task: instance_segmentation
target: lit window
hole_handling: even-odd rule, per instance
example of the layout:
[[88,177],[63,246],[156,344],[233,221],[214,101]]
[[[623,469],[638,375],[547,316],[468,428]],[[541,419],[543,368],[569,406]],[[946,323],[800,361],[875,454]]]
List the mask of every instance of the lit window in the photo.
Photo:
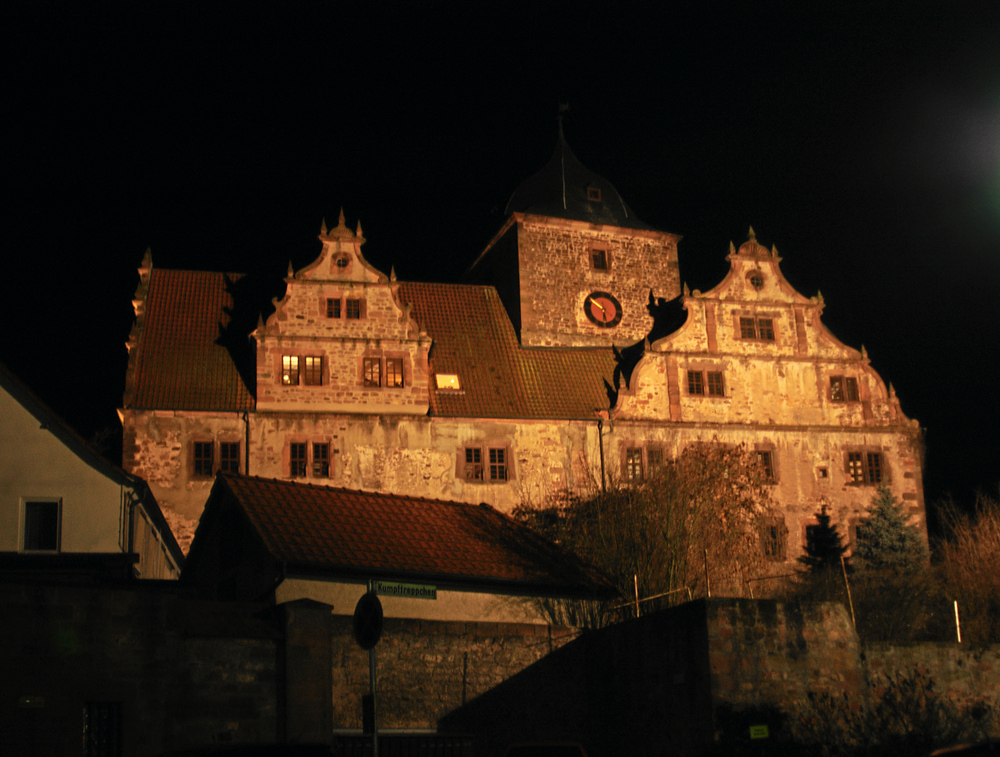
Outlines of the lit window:
[[327,318],[337,319],[341,318],[341,300],[338,298],[329,298],[326,302],[326,314]]
[[703,377],[701,371],[688,371],[688,393],[694,395],[704,395],[704,390]]
[[707,378],[708,396],[724,396],[723,372],[707,372]]
[[465,448],[465,455],[464,478],[467,480],[483,480],[482,450],[479,448]]
[[60,516],[61,504],[59,500],[25,500],[24,505],[24,522],[22,547],[24,551],[45,551],[52,552],[59,551],[60,545]]
[[775,481],[775,472],[773,454],[771,451],[761,450],[756,452],[757,458],[765,478],[769,482]]
[[293,478],[305,477],[307,469],[307,444],[303,442],[299,443],[294,442],[290,444],[290,476]]
[[314,477],[327,478],[330,472],[330,466],[329,443],[313,443],[313,464],[312,468]]
[[304,385],[322,385],[322,369],[323,361],[322,357],[305,356],[304,361]]
[[591,251],[591,260],[592,268],[596,270],[608,270],[608,258],[606,249],[594,248]]
[[642,448],[627,448],[625,455],[625,479],[631,481],[643,480]]
[[299,358],[296,356],[282,356],[282,373],[281,384],[288,386],[299,385]]
[[361,299],[346,299],[346,319],[361,319]]
[[460,385],[459,376],[455,374],[435,374],[436,387],[440,390],[460,390],[461,386]]
[[507,462],[506,457],[506,449],[502,448],[489,448],[490,480],[495,481],[504,481],[508,479]]
[[385,364],[386,372],[386,387],[403,387],[404,383],[403,370],[403,362],[402,358],[386,358]]
[[881,483],[883,476],[882,455],[877,452],[856,451],[847,453],[847,474],[851,483],[859,485]]
[[195,476],[212,476],[214,473],[214,443],[210,441],[195,441],[193,445],[193,454],[194,460],[193,471]]
[[240,442],[220,442],[220,470],[227,473],[239,473]]
[[381,386],[381,358],[363,358],[363,385],[367,387],[377,387]]

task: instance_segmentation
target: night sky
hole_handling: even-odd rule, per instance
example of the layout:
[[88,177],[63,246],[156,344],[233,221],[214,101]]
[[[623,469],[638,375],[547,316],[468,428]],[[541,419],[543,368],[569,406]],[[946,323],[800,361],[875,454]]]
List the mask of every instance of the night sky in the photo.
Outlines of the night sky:
[[342,206],[351,228],[361,219],[369,262],[404,279],[455,281],[498,230],[511,192],[550,158],[556,139],[557,104],[566,101],[565,137],[581,162],[609,179],[646,224],[681,235],[681,274],[692,289],[708,290],[725,275],[729,240],[739,245],[752,225],[761,243],[777,246],[787,279],[807,297],[823,291],[827,327],[849,346],[866,346],[875,368],[896,387],[905,412],[925,428],[927,496],[969,499],[977,486],[996,493],[1000,471],[1000,2],[939,3],[934,11],[913,3],[829,4],[823,11],[762,3],[633,4],[405,3],[66,3],[37,1],[4,11],[0,31],[4,113],[3,334],[0,358],[85,436],[121,436],[115,410],[121,404],[137,264],[150,246],[155,266],[283,275],[289,261],[298,269],[316,257],[321,219],[334,223]]

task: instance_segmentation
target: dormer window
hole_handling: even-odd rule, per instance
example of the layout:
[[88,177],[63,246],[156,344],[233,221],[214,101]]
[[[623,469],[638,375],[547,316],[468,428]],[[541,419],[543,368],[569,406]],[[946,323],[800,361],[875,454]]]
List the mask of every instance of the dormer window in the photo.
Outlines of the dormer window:
[[602,200],[602,196],[600,188],[589,186],[587,188],[587,197],[588,201],[601,202]]
[[457,374],[435,374],[436,387],[440,390],[459,390],[461,389],[459,377]]

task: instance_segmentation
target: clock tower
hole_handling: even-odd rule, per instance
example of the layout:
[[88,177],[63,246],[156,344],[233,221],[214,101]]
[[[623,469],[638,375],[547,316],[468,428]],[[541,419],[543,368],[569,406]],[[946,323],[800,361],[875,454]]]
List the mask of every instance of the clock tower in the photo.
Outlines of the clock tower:
[[506,223],[467,272],[466,281],[491,284],[497,289],[524,347],[570,347],[628,345],[644,339],[653,324],[647,309],[650,289],[659,297],[672,299],[680,293],[677,245],[680,236],[652,229],[638,219],[611,183],[582,165],[567,145],[560,126],[555,152],[549,162],[515,191],[506,208]]

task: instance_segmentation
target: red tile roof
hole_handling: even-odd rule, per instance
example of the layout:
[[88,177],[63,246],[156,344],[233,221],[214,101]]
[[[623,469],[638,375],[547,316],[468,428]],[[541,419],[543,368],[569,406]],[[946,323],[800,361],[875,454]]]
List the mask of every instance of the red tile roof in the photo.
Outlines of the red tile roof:
[[[225,323],[228,317],[222,308],[233,304],[225,286],[226,274],[220,273],[153,269],[150,273],[142,330],[126,406],[132,408],[211,410],[239,411],[253,408],[253,399],[226,348],[217,344],[220,323]],[[240,279],[240,275],[227,275],[232,280]]]
[[607,595],[615,593],[605,578],[598,572],[487,505],[474,505],[219,473],[206,513],[227,488],[272,556],[291,570],[297,569],[350,576],[393,577],[450,582],[529,587],[560,595]]
[[594,417],[596,409],[607,409],[609,404],[604,381],[612,382],[615,361],[610,348],[522,348],[496,290],[488,286],[417,283],[407,282],[400,285],[400,300],[413,305],[412,315],[433,339],[430,357],[432,373],[458,374],[461,382],[461,391],[437,390],[432,385],[430,401],[432,415],[472,417],[569,419]]

